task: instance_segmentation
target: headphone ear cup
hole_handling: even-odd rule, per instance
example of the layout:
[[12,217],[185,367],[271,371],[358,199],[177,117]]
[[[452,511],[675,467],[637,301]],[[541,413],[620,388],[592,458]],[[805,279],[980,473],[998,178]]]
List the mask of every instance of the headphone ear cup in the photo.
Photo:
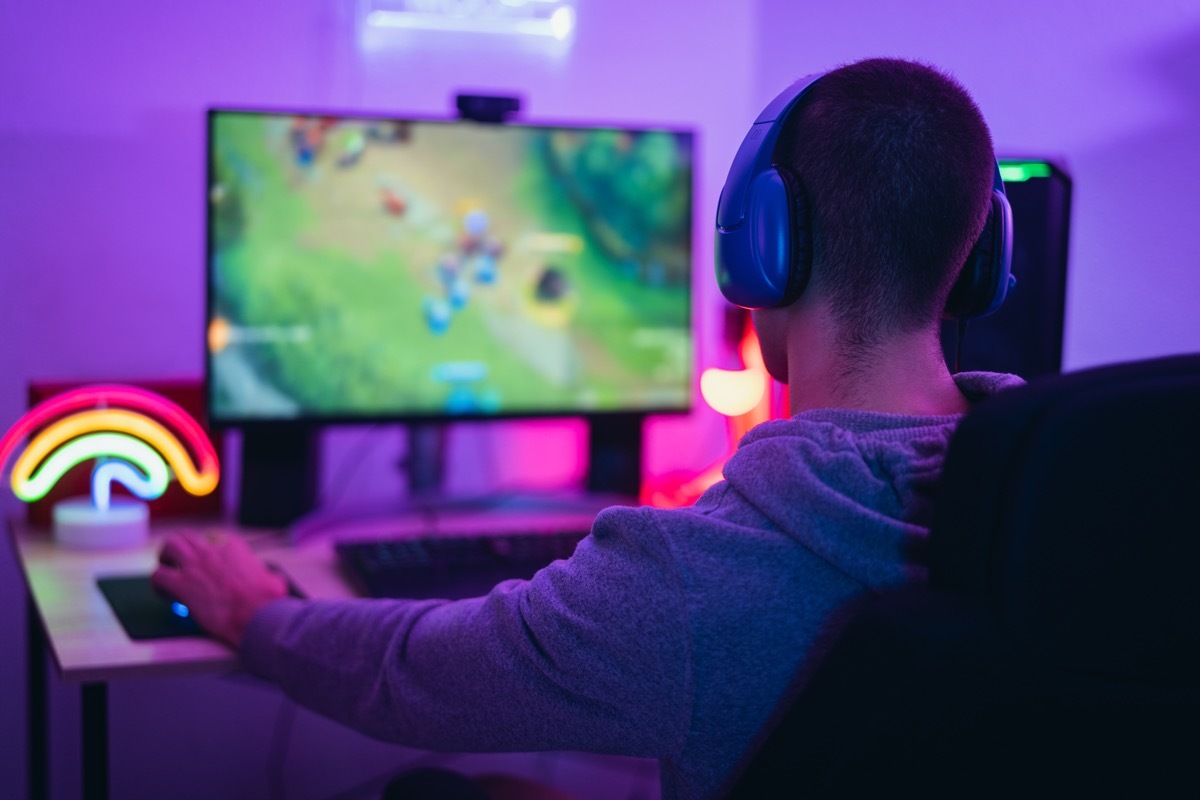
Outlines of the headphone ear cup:
[[801,295],[809,280],[812,262],[812,229],[806,192],[798,179],[785,170],[773,168],[762,173],[753,180],[747,200],[747,223],[745,230],[748,255],[737,271],[735,292],[743,299],[732,302],[752,308],[769,308],[789,305]]
[[807,194],[801,181],[789,172],[784,170],[778,170],[786,187],[791,213],[790,235],[791,267],[782,305],[789,305],[799,298],[806,287],[811,276],[813,253],[813,229]]
[[1011,208],[1003,192],[993,190],[988,216],[979,238],[973,247],[949,295],[943,317],[950,320],[964,320],[985,316],[997,310],[1004,300],[1010,287],[1014,282],[1010,273],[1012,242]]
[[744,222],[733,230],[718,229],[717,241],[718,284],[726,298],[736,305],[752,309],[771,308],[783,304],[787,295],[792,262],[791,247],[791,213],[789,193],[781,173],[772,168],[759,173],[751,180],[746,192]]

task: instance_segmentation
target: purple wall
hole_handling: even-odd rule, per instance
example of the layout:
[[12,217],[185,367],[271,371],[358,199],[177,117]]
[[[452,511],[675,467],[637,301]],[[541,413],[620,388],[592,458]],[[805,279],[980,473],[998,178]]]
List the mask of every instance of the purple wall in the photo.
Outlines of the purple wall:
[[1200,325],[1194,309],[1200,294],[1200,243],[1193,233],[1200,162],[1196,131],[1200,130],[1200,4],[1160,0],[1134,5],[1073,0],[1010,0],[1002,4],[965,3],[957,0],[926,0],[919,5],[860,0],[805,6],[784,0],[760,0],[753,98],[763,104],[791,80],[807,72],[872,55],[906,56],[931,62],[952,71],[975,96],[989,122],[999,154],[1061,158],[1075,181],[1064,359],[1067,369],[1200,349]]
[[[1194,144],[1200,111],[1200,7],[1164,1],[1137,5],[1015,0],[1004,7],[942,0],[913,5],[854,0],[817,6],[781,0],[718,3],[713,0],[578,0],[578,33],[568,49],[449,33],[408,36],[376,49],[359,47],[353,3],[321,0],[179,4],[134,0],[0,4],[0,326],[0,424],[7,425],[23,411],[25,384],[32,379],[199,375],[202,314],[202,108],[214,103],[286,105],[447,114],[455,89],[521,91],[529,119],[659,123],[694,126],[699,130],[702,168],[698,180],[697,285],[701,311],[719,308],[710,280],[711,219],[724,172],[751,116],[788,81],[806,72],[868,55],[913,55],[952,69],[978,97],[1002,153],[1061,156],[1077,180],[1066,355],[1068,367],[1200,348],[1200,329],[1192,310],[1200,291],[1200,271],[1188,268],[1200,250],[1191,231],[1200,158]],[[133,682],[113,687],[113,777],[116,796],[264,796],[279,695],[241,680],[191,679]],[[354,785],[404,755],[301,713],[284,773],[291,797],[325,797]],[[579,430],[570,423],[456,431],[455,452],[508,452],[532,438],[550,456],[515,471],[478,463],[456,480],[466,489],[504,483],[554,484],[577,474]],[[0,785],[18,797],[23,783],[23,712],[22,603],[15,567],[3,547],[0,567],[0,637],[10,644],[1,663]],[[721,427],[709,413],[656,422],[650,432],[650,470],[660,472],[704,465],[721,450]],[[393,491],[397,435],[386,431],[366,452],[357,497]],[[77,704],[69,689],[55,693],[56,746],[69,767]],[[610,795],[627,776],[599,780],[587,765],[572,765],[570,785]],[[716,355],[718,315],[705,312],[698,321],[702,366]],[[351,456],[364,434],[353,430],[328,437],[329,464]],[[0,511],[16,507],[4,492]]]
[[[358,33],[357,2],[330,0],[182,4],[132,0],[97,3],[60,0],[50,3],[0,4],[0,311],[0,425],[6,427],[24,411],[26,383],[32,379],[198,376],[202,368],[203,284],[203,109],[210,104],[293,106],[450,116],[455,91],[520,92],[528,120],[643,123],[693,127],[699,132],[698,219],[710,219],[725,170],[747,117],[753,8],[709,2],[579,1],[576,34],[568,46],[465,34],[411,34],[364,47]],[[114,796],[265,797],[269,746],[280,698],[273,689],[215,679],[128,682],[112,691]],[[451,484],[467,490],[499,485],[555,485],[578,478],[581,429],[572,422],[478,426],[454,431],[451,456],[459,465]],[[327,797],[374,775],[406,752],[376,744],[303,713],[297,720],[285,774],[290,797]],[[0,742],[0,792],[20,796],[24,773],[24,737],[23,600],[8,548],[0,548],[0,637],[10,644],[0,665]],[[346,501],[393,493],[401,482],[394,469],[400,432],[347,430],[326,437],[326,465],[362,462]],[[711,412],[653,422],[648,433],[649,469],[660,472],[706,464],[722,450],[723,430]],[[647,777],[641,765],[574,764],[567,777],[585,796],[626,795]],[[701,360],[709,358],[716,339],[716,292],[711,280],[711,232],[701,224],[695,241]],[[59,766],[74,766],[78,695],[66,688],[53,697]],[[11,514],[17,505],[4,491],[0,511]],[[535,759],[531,771],[556,768]],[[70,796],[69,776],[57,788]],[[517,450],[536,457],[512,461]]]

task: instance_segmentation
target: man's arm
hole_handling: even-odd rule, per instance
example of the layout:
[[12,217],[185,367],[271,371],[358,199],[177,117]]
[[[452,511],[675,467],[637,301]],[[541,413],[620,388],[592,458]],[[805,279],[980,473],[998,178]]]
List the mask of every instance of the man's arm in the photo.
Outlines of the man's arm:
[[645,515],[627,508],[602,513],[593,532],[568,561],[556,562],[527,582],[507,581],[485,597],[459,601],[320,601],[276,600],[262,606],[250,619],[239,651],[250,670],[276,681],[298,702],[373,736],[418,747],[465,751],[519,751],[561,748],[656,757],[679,751],[686,733],[691,697],[687,622],[668,549]]

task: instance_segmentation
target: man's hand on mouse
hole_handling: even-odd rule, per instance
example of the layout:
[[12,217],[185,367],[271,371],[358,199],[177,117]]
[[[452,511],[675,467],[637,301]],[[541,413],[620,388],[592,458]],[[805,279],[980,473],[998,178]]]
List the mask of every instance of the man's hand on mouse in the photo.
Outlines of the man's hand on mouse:
[[184,533],[168,536],[160,552],[160,564],[150,579],[154,586],[187,606],[196,622],[206,631],[237,649],[240,645],[246,626],[253,614],[269,602],[288,595],[287,581],[267,566],[250,548],[242,538],[218,533]]

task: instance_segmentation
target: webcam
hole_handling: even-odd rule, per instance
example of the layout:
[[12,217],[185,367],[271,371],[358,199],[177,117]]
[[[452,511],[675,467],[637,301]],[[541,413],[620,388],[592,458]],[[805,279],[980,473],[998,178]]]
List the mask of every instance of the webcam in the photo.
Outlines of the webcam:
[[460,116],[465,119],[488,123],[503,123],[512,115],[518,112],[521,107],[521,101],[519,97],[513,96],[458,94],[456,98],[456,106]]

